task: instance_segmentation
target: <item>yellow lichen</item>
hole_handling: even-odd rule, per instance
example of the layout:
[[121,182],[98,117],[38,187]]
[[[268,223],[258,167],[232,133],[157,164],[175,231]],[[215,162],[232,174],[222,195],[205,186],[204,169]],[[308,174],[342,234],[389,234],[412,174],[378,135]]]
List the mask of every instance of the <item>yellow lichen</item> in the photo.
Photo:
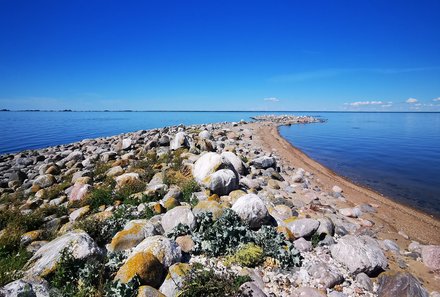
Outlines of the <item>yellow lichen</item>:
[[262,258],[264,253],[262,248],[252,243],[248,243],[239,248],[236,253],[227,257],[224,262],[228,267],[232,264],[237,264],[248,267],[254,267],[261,263],[264,259]]

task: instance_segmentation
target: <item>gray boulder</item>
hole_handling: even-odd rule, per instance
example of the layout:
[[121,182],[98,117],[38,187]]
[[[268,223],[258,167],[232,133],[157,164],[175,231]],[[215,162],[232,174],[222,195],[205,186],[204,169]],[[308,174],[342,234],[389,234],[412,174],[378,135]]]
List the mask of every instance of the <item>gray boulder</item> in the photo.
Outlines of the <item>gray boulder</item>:
[[15,297],[49,297],[49,286],[46,280],[38,277],[28,277],[21,279],[17,280],[10,283],[1,288],[0,289],[0,296]]
[[347,235],[341,238],[340,238],[337,244],[330,246],[330,250],[333,258],[343,264],[349,269],[351,273],[358,274],[356,273],[364,272],[369,275],[374,274],[383,270],[387,267],[387,260],[376,240],[366,235],[361,236]]
[[170,149],[172,150],[176,150],[183,147],[189,148],[190,146],[190,144],[187,136],[186,133],[182,132],[178,132],[171,141],[170,144]]
[[276,161],[274,157],[262,156],[251,161],[251,165],[258,169],[265,169],[271,167],[275,167],[276,165]]
[[414,276],[407,272],[398,272],[396,273],[385,273],[379,277],[379,287],[377,293],[379,297],[427,297],[429,296],[426,290],[422,286],[421,284]]
[[170,232],[175,227],[180,224],[188,226],[192,229],[196,226],[195,216],[189,207],[185,206],[177,206],[170,210],[165,213],[162,218],[161,223],[163,228],[166,233]]
[[298,219],[288,223],[287,224],[288,227],[295,236],[296,237],[307,237],[313,235],[319,227],[320,223],[319,221],[314,219],[305,218],[303,219]]
[[233,205],[231,209],[237,213],[243,221],[247,222],[251,228],[258,228],[267,222],[270,218],[268,211],[261,198],[254,194],[247,194],[238,198],[238,199]]
[[215,172],[209,176],[205,180],[205,185],[214,193],[220,195],[227,195],[232,191],[238,189],[238,180],[236,174],[232,170],[226,169],[222,169]]

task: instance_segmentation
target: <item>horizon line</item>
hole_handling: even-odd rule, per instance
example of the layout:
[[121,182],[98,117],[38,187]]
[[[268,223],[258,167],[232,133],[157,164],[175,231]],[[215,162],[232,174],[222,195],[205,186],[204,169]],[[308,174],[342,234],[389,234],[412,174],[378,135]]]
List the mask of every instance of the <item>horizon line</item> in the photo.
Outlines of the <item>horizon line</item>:
[[312,112],[335,113],[440,113],[440,111],[365,111],[357,110],[359,111],[351,110],[288,110],[132,110],[128,109],[124,110],[106,110],[108,109],[100,110],[76,110],[66,109],[54,110],[32,109],[19,109],[15,110],[5,109],[0,109],[0,112],[62,112],[66,113],[71,112],[213,112],[211,113],[220,112],[250,112],[254,113],[263,112],[265,113],[270,112],[290,112],[288,113],[297,112]]

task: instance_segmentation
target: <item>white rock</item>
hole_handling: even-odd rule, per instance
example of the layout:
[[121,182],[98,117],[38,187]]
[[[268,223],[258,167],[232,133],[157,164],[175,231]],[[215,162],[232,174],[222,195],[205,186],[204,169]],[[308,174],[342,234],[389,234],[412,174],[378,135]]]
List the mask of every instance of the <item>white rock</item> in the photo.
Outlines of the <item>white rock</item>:
[[247,194],[240,197],[234,204],[231,209],[237,213],[243,221],[247,222],[251,228],[258,228],[260,227],[269,220],[269,214],[267,209],[260,197],[254,194]]
[[252,160],[251,165],[252,165],[256,168],[261,169],[265,169],[271,167],[275,167],[276,163],[276,162],[275,158],[266,156],[263,156]]
[[178,132],[171,141],[170,144],[170,149],[172,150],[176,150],[183,147],[190,147],[189,141],[187,136],[185,132]]
[[205,186],[209,188],[213,193],[220,195],[227,195],[232,191],[238,189],[238,180],[236,174],[232,170],[226,169],[222,169],[215,172],[209,176],[205,180]]
[[307,237],[313,235],[318,228],[319,228],[320,222],[314,219],[306,218],[302,219],[298,219],[288,223],[287,224],[288,227],[295,236],[296,237]]
[[226,151],[221,154],[221,157],[225,159],[227,161],[232,164],[233,167],[238,174],[244,174],[245,168],[243,164],[243,162],[238,156],[231,152]]
[[149,252],[158,258],[159,261],[167,268],[173,264],[181,261],[181,249],[175,241],[168,238],[160,235],[148,237],[136,246],[129,257],[129,258],[139,252]]
[[189,226],[192,230],[196,225],[195,217],[190,208],[186,206],[177,206],[170,210],[165,213],[161,221],[163,229],[167,233],[169,232],[180,223],[184,225]]
[[23,269],[26,275],[37,276],[43,277],[51,273],[55,268],[60,259],[62,251],[67,248],[71,249],[70,254],[76,259],[84,259],[89,257],[98,253],[99,249],[91,237],[83,230],[76,230],[67,233],[55,239],[41,247],[31,258],[27,263]]
[[195,163],[193,169],[193,175],[196,181],[200,183],[202,183],[206,177],[207,178],[210,175],[222,167],[222,159],[221,155],[218,154],[213,152],[209,152],[207,153],[202,155]]

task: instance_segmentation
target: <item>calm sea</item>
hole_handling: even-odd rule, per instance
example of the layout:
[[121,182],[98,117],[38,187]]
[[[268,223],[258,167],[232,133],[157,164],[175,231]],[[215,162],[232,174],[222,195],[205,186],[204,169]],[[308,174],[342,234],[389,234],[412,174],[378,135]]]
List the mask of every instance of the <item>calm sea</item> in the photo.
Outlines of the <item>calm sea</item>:
[[[281,127],[280,132],[287,140],[313,158],[340,174],[398,200],[436,215],[440,215],[440,113],[338,113],[312,112],[300,113],[296,112],[292,114],[319,116],[328,120],[324,123],[286,127]],[[264,112],[47,112],[0,112],[0,154],[73,142],[88,138],[116,135],[122,133],[181,124],[185,125],[229,121],[248,120],[251,115],[264,114]]]

